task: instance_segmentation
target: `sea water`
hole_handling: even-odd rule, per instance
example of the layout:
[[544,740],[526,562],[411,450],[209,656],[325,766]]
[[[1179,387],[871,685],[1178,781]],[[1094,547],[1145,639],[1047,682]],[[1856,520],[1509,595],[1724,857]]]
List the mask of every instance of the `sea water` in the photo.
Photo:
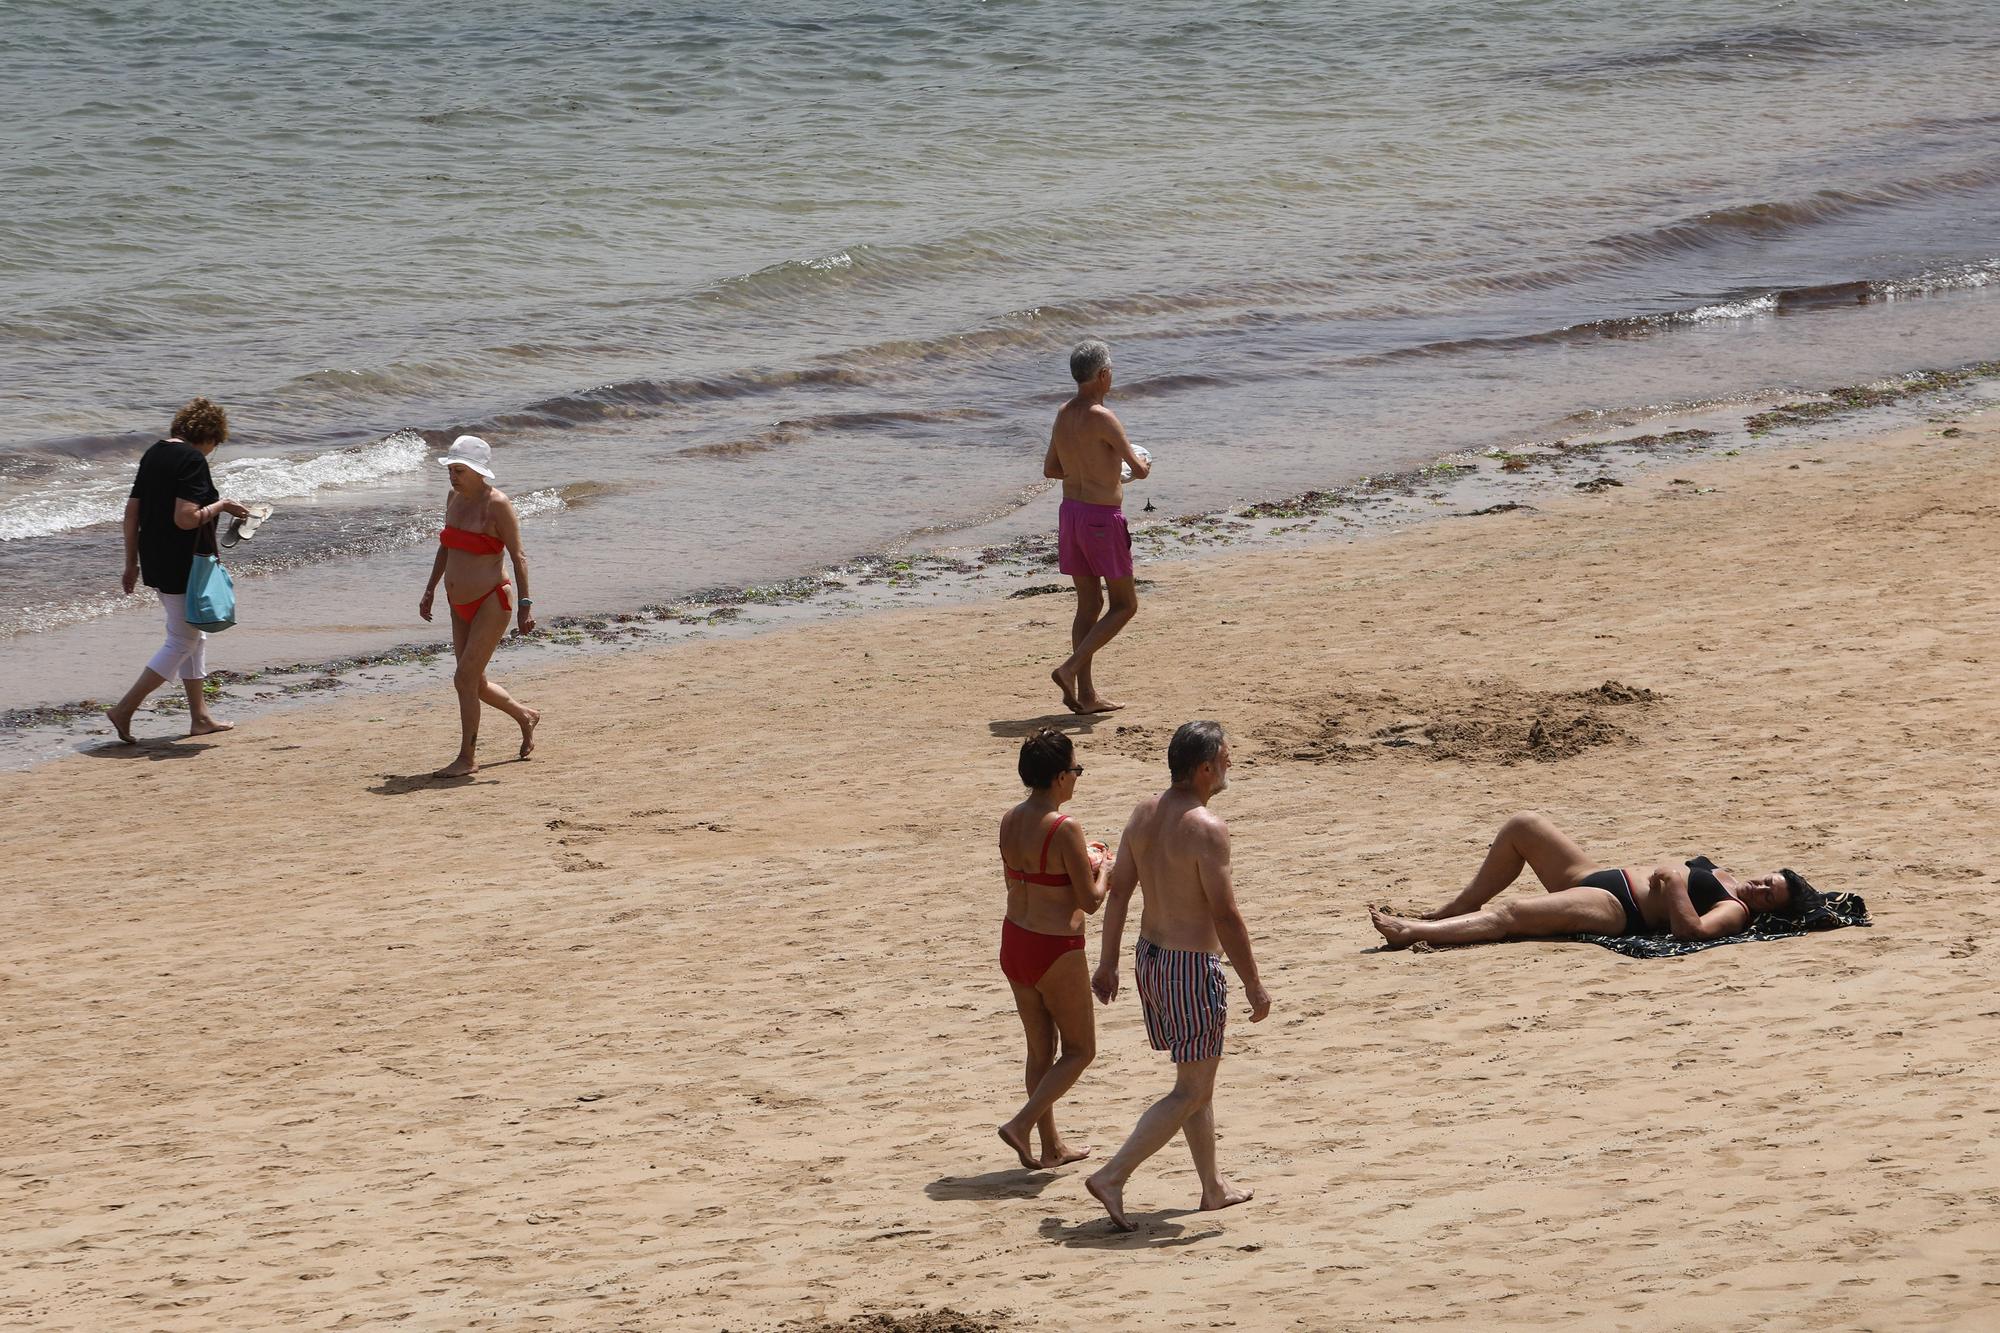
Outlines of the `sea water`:
[[1052,523],[1039,465],[1076,338],[1113,344],[1117,411],[1159,461],[1144,493],[1169,513],[1291,493],[1464,450],[1563,435],[1593,423],[1993,356],[2000,327],[2000,26],[1984,0],[1694,0],[1649,13],[1612,0],[1349,0],[1345,3],[765,3],[728,7],[191,0],[94,6],[0,0],[0,708],[116,694],[154,646],[158,606],[119,594],[119,518],[137,456],[194,393],[226,404],[234,433],[212,462],[223,492],[279,511],[234,561],[245,622],[216,653],[238,668],[439,636],[414,616],[442,514],[441,448],[463,430],[491,440],[501,484],[522,508],[539,612],[606,612],[790,574],[908,542],[981,544]]

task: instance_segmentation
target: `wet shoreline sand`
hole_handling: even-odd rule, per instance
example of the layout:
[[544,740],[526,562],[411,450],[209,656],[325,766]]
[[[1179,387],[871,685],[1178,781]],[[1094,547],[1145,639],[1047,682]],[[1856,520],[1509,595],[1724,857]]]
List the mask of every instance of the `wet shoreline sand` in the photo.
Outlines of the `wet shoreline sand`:
[[[452,788],[416,776],[448,758],[453,727],[442,690],[334,699],[215,740],[82,755],[5,776],[10,1033],[5,1248],[18,1259],[0,1318],[50,1328],[334,1326],[738,1328],[950,1304],[1023,1326],[1373,1328],[1394,1320],[1463,1326],[1973,1327],[1993,1303],[2000,1191],[1983,1069],[1999,1056],[1990,846],[2000,595],[1975,573],[2000,556],[1999,413],[1970,411],[1877,437],[1694,459],[1511,511],[1353,541],[1153,563],[1141,616],[1099,667],[1126,712],[1072,725],[1088,776],[1071,812],[1102,838],[1163,778],[1165,737],[1187,716],[1218,717],[1236,738],[1237,780],[1217,805],[1235,830],[1238,886],[1277,1007],[1264,1025],[1234,1022],[1218,1103],[1224,1165],[1259,1197],[1220,1217],[1189,1213],[1194,1176],[1173,1146],[1127,1190],[1140,1233],[1114,1237],[1072,1173],[1012,1169],[990,1132],[1017,1099],[1019,1030],[998,968],[993,822],[1012,799],[1016,739],[1053,715],[1045,671],[1069,617],[1060,598],[995,598],[508,673],[548,720],[538,755]],[[1373,954],[1364,902],[1434,902],[1463,879],[1501,816],[1543,808],[1609,861],[1703,852],[1747,869],[1778,861],[1870,899],[1874,928],[1642,963],[1582,945],[1512,945],[1418,956]],[[1098,1061],[1060,1110],[1069,1133],[1107,1153],[1169,1076],[1145,1046],[1130,990],[1100,1017]],[[1541,717],[1590,742],[1543,753],[1518,721]]]
[[[1184,558],[1231,547],[1270,549],[1367,538],[1415,523],[1532,509],[1572,490],[1602,492],[1647,472],[1709,454],[1732,456],[1816,429],[1842,439],[1973,408],[2000,397],[2000,362],[1984,361],[1924,370],[1810,394],[1718,403],[1703,411],[1599,420],[1571,436],[1443,455],[1414,467],[1275,499],[1241,501],[1217,510],[1175,514],[1155,511],[1149,487],[1133,487],[1127,499],[1140,559]],[[583,652],[679,647],[718,634],[731,636],[915,606],[957,605],[997,595],[1020,597],[1068,590],[1055,568],[1052,513],[1044,531],[966,547],[951,529],[789,578],[699,589],[681,597],[591,613],[545,614],[536,639],[503,639],[497,671],[537,669]],[[246,640],[256,666],[212,671],[211,698],[237,718],[258,718],[336,690],[373,692],[432,687],[449,660],[449,639],[413,640],[293,663],[270,659],[257,621],[270,590],[254,582],[245,594],[251,623],[217,647],[224,664]],[[0,708],[0,768],[24,767],[82,749],[109,735],[100,718],[107,699],[74,697],[60,702]],[[161,691],[141,710],[142,727],[170,734],[186,708],[177,692]],[[1028,487],[1020,504],[1054,508],[1046,482]]]

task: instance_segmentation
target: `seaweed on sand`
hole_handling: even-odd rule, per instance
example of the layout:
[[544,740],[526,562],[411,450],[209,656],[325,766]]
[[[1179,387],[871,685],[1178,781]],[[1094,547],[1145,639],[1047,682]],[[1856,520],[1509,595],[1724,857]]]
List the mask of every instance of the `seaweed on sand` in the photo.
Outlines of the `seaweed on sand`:
[[1925,371],[1887,381],[1831,389],[1822,398],[1785,403],[1745,418],[1745,428],[1752,437],[1760,437],[1780,428],[1811,424],[1895,404],[1920,395],[1961,387],[1977,379],[2000,377],[2000,361],[1985,361],[1954,369]]

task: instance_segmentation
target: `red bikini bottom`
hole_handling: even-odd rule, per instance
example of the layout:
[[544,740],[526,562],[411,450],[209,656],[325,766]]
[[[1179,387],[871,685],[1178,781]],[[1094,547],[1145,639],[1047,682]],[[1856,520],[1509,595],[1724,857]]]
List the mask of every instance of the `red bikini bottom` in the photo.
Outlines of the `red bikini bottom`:
[[504,579],[486,593],[471,601],[462,603],[455,602],[451,604],[454,614],[468,622],[472,621],[488,598],[497,596],[503,614],[511,612],[511,602],[507,591],[511,585],[509,580]]
[[1055,962],[1065,954],[1086,947],[1083,934],[1053,935],[1029,930],[1004,919],[1001,939],[1000,964],[1003,972],[1012,983],[1033,989]]

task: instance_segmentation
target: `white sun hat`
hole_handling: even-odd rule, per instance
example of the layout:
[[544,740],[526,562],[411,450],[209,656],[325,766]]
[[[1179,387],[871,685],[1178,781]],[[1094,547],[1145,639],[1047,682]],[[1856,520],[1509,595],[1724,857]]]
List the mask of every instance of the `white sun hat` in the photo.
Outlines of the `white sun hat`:
[[491,468],[491,446],[484,440],[474,435],[461,435],[455,439],[446,453],[439,458],[440,464],[448,468],[455,464],[465,465],[490,480],[496,476]]

